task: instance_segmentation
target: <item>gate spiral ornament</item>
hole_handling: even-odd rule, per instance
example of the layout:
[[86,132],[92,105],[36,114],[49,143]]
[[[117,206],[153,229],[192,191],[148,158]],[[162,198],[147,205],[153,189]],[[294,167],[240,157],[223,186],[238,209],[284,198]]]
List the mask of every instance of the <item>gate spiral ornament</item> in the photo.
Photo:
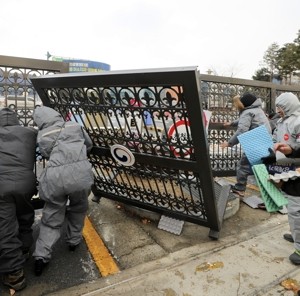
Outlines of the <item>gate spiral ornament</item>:
[[112,155],[116,162],[117,162],[122,165],[127,166],[132,166],[135,162],[135,158],[131,151],[124,146],[122,145],[116,144],[112,146],[111,146],[110,150]]

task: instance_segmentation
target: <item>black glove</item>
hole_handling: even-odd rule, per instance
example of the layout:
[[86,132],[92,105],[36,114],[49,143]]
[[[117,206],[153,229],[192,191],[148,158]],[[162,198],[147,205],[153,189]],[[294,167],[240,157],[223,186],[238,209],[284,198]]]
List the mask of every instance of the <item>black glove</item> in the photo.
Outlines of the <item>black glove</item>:
[[268,154],[270,155],[266,157],[262,157],[261,159],[263,163],[264,164],[266,165],[276,163],[276,156],[273,150],[274,149],[269,148],[268,150],[270,154]]

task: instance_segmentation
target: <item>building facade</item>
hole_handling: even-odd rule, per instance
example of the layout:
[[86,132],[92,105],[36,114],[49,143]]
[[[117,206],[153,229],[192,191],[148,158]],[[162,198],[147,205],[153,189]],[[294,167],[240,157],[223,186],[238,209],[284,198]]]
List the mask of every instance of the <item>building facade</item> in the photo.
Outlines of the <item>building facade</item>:
[[52,61],[64,62],[69,63],[69,72],[95,72],[110,71],[111,67],[109,64],[104,63],[96,61],[87,60],[81,59],[70,58],[55,56],[51,56]]

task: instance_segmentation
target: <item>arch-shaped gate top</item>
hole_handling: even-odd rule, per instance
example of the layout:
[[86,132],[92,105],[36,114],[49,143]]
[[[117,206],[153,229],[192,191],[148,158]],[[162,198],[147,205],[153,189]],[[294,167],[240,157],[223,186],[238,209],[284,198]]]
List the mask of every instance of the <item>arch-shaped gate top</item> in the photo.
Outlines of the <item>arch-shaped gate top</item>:
[[219,189],[213,180],[204,118],[200,96],[199,74],[195,66],[185,68],[153,69],[134,71],[115,71],[100,73],[63,74],[33,78],[32,82],[44,105],[54,108],[67,120],[75,120],[83,125],[93,140],[94,146],[90,159],[94,169],[95,181],[93,192],[96,196],[109,198],[122,202],[202,225],[210,228],[210,237],[217,238],[220,230],[227,202],[229,189],[226,185]]

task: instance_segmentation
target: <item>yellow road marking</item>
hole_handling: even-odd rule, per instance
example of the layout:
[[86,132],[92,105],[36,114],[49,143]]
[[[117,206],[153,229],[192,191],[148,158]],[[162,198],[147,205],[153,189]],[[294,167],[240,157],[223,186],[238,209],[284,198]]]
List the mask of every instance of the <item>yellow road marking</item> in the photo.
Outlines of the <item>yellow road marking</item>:
[[94,228],[89,218],[86,216],[83,231],[83,236],[86,242],[88,248],[94,260],[96,265],[100,272],[103,277],[109,275],[119,272],[119,269],[102,240]]

